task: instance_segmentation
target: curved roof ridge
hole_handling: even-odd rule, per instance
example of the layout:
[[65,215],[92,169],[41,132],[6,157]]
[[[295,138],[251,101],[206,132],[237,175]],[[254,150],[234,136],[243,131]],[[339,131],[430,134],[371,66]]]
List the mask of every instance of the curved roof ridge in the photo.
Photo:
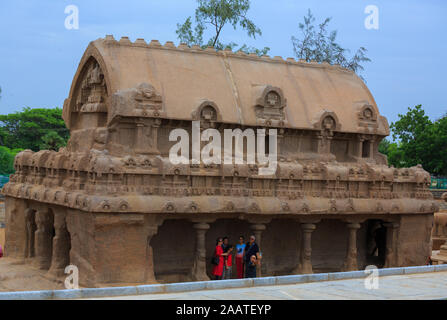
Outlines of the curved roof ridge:
[[[91,42],[83,55],[73,82],[69,97],[64,105],[64,118],[68,123],[73,111],[77,93],[85,76],[83,71],[91,58],[96,60],[104,75],[108,97],[112,97],[115,93],[137,88],[144,83],[152,86],[157,95],[162,97],[163,116],[169,119],[190,120],[202,101],[210,101],[220,108],[222,115],[222,122],[250,126],[265,126],[314,130],[322,126],[320,116],[326,110],[337,116],[340,121],[336,127],[342,132],[389,135],[387,119],[381,116],[371,93],[364,82],[352,71],[339,66],[326,63],[307,62],[290,58],[263,56],[241,52],[233,52],[229,49],[217,51],[211,47],[203,49],[196,45],[190,47],[183,43],[176,46],[171,40],[162,45],[158,40],[147,41],[140,37],[133,42],[126,36],[118,40],[110,35]],[[267,99],[265,88],[274,89],[287,103],[271,110],[260,99]],[[372,115],[365,117],[359,113],[363,113],[366,106],[372,110]]]
[[110,45],[111,44],[137,47],[152,48],[186,51],[188,52],[205,53],[219,55],[225,54],[248,59],[251,59],[277,63],[295,64],[313,67],[330,68],[350,73],[354,73],[353,71],[343,67],[338,64],[330,64],[326,62],[319,63],[315,61],[308,62],[303,59],[296,60],[294,57],[288,57],[285,59],[281,56],[276,56],[272,57],[266,54],[261,56],[254,53],[248,54],[242,51],[237,51],[235,52],[230,49],[218,50],[211,46],[204,49],[197,45],[189,46],[185,43],[180,43],[177,47],[173,41],[168,41],[163,45],[158,41],[160,40],[152,39],[149,43],[143,38],[137,38],[133,43],[128,36],[122,36],[120,40],[116,40],[113,35],[106,35],[106,37],[97,39],[93,43],[103,41]]

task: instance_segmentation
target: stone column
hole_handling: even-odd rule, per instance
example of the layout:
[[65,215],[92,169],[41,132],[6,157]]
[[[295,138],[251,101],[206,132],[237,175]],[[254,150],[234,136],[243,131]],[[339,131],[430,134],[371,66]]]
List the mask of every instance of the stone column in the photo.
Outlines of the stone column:
[[374,139],[372,139],[368,142],[370,143],[369,148],[370,146],[369,154],[369,158],[373,158],[374,156]]
[[161,124],[161,120],[160,118],[156,118],[152,120],[151,127],[151,136],[152,140],[151,147],[151,153],[154,154],[160,154],[159,150],[158,149],[158,131]]
[[144,153],[149,151],[144,149],[145,140],[147,139],[145,136],[144,132],[145,128],[145,124],[144,123],[139,121],[139,122],[136,123],[137,130],[136,145],[135,151],[138,153]]
[[153,249],[150,243],[153,237],[157,234],[158,230],[158,225],[154,226],[152,226],[147,229],[147,236],[146,257],[146,263],[145,282],[148,283],[157,283],[155,276],[154,270],[154,266]]
[[357,139],[358,150],[357,151],[357,156],[358,158],[362,158],[363,146],[363,141],[365,140],[363,136],[359,136]]
[[358,223],[356,223],[348,222],[347,226],[349,230],[348,243],[347,253],[345,262],[343,267],[343,271],[353,271],[358,270],[357,253],[357,233],[358,229],[362,226]]
[[[255,240],[262,254],[262,247],[261,243],[262,237],[262,233],[266,228],[265,224],[257,223],[253,224],[251,224],[250,228],[252,231],[256,239]],[[262,258],[261,260],[261,266],[256,268],[256,277],[261,277],[262,275],[262,270],[261,272],[262,266]]]
[[386,228],[386,254],[385,263],[384,267],[387,268],[392,267],[396,267],[397,265],[397,234],[399,226],[399,223],[395,222],[389,222],[383,224]]
[[312,233],[316,228],[316,223],[302,223],[301,226],[302,233],[301,234],[301,249],[300,262],[297,270],[296,268],[297,273],[308,274],[313,273],[312,267],[311,256],[312,251],[311,242],[311,237]]
[[206,281],[210,280],[206,272],[206,257],[205,236],[207,231],[211,226],[207,223],[200,222],[192,225],[195,230],[196,234],[196,246],[195,259],[192,271],[192,281]]
[[65,213],[57,213],[54,217],[54,221],[55,235],[53,239],[53,248],[51,265],[49,273],[57,277],[64,275],[64,271],[66,267],[70,264],[70,236],[67,230],[66,224]]
[[35,214],[33,210],[29,208],[28,207],[25,211],[25,226],[26,230],[25,239],[26,240],[25,247],[25,252],[24,254],[25,258],[33,258],[35,255],[35,235],[36,227],[35,218]]
[[51,222],[49,218],[49,214],[47,210],[37,210],[36,213],[36,219],[37,229],[35,233],[35,237],[36,263],[39,268],[43,270],[48,270],[51,264],[52,245]]

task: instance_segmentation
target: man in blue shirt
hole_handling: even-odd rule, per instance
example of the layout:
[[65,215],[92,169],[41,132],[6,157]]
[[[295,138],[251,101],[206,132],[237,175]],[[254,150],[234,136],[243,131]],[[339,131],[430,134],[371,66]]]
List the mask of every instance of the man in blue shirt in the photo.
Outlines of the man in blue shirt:
[[257,255],[259,252],[259,248],[256,242],[255,241],[256,239],[254,235],[251,235],[249,241],[246,246],[245,249],[244,261],[246,266],[246,277],[249,277],[247,276],[247,272],[248,268],[247,267],[250,263],[252,259],[250,258],[253,256],[257,257]]

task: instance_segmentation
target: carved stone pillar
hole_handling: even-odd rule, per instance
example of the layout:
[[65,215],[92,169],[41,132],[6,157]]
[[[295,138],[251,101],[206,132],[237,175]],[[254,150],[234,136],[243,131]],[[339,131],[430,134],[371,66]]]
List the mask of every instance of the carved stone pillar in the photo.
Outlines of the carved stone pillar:
[[195,259],[192,271],[192,280],[197,281],[206,281],[210,280],[206,272],[206,255],[205,240],[205,236],[207,231],[210,227],[210,225],[206,223],[199,223],[194,223],[193,227],[196,232],[196,248]]
[[323,134],[325,133],[319,133],[317,136],[317,150],[319,154],[323,154],[327,153],[327,137]]
[[66,224],[65,213],[60,213],[54,215],[54,221],[55,235],[53,239],[53,248],[51,265],[49,273],[56,276],[60,276],[64,275],[65,267],[69,265],[70,261],[70,236],[67,230]]
[[160,154],[158,147],[158,132],[161,125],[161,119],[157,118],[152,120],[151,129],[152,142],[151,147],[151,154]]
[[301,234],[301,250],[300,261],[297,272],[304,274],[309,274],[313,273],[312,267],[311,256],[312,251],[311,242],[311,237],[312,233],[316,228],[316,223],[302,223],[301,226],[302,233]]
[[363,148],[363,144],[364,140],[365,140],[363,136],[359,136],[357,140],[358,145],[357,150],[357,156],[358,158],[362,158]]
[[25,258],[33,258],[35,255],[35,233],[36,229],[35,216],[35,211],[29,208],[25,210],[25,226],[26,228],[25,233],[26,231],[25,238],[26,241],[25,246],[25,252],[24,254]]
[[144,149],[144,142],[146,139],[144,132],[145,130],[145,124],[142,122],[137,122],[136,124],[137,130],[136,145],[137,145],[135,149],[137,153],[143,153],[149,151]]
[[158,230],[158,225],[154,226],[151,226],[151,227],[147,229],[147,236],[146,257],[146,263],[145,282],[148,283],[157,283],[155,276],[154,269],[154,264],[153,249],[150,243],[153,237],[157,234]]
[[36,218],[37,230],[35,233],[35,237],[36,263],[39,268],[43,270],[48,270],[51,264],[52,248],[52,222],[50,219],[48,211],[44,210],[37,210],[36,213]]
[[373,137],[370,141],[370,145],[369,146],[370,148],[369,153],[369,157],[372,158],[374,157],[374,139]]
[[392,267],[396,267],[397,265],[397,237],[398,233],[399,223],[395,222],[389,222],[383,224],[386,228],[386,254],[385,263],[384,267],[387,268]]
[[345,263],[343,267],[343,271],[351,271],[358,270],[357,253],[357,233],[358,229],[362,226],[358,223],[356,223],[348,222],[347,226],[349,230],[348,241],[348,245],[346,258]]
[[[251,224],[250,228],[252,231],[256,239],[255,241],[258,245],[260,251],[262,252],[262,241],[261,243],[262,237],[262,233],[266,228],[265,224],[257,223],[253,223],[255,224]],[[261,277],[262,275],[262,269],[261,271],[262,265],[262,258],[261,261],[261,266],[256,268],[256,275],[257,277]]]

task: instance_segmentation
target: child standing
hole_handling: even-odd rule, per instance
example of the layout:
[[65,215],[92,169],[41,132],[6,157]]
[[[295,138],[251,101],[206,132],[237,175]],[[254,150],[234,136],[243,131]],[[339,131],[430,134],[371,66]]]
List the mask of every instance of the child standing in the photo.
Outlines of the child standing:
[[256,270],[257,260],[255,255],[251,255],[249,263],[246,266],[246,278],[256,278]]
[[232,275],[232,255],[233,247],[232,245],[228,245],[227,248],[227,257],[226,255],[225,260],[224,273],[222,279],[231,279]]

